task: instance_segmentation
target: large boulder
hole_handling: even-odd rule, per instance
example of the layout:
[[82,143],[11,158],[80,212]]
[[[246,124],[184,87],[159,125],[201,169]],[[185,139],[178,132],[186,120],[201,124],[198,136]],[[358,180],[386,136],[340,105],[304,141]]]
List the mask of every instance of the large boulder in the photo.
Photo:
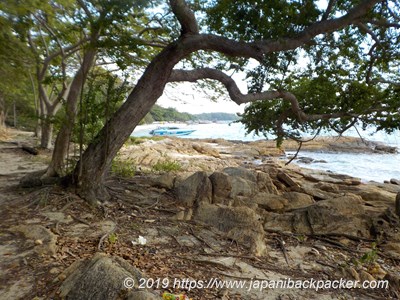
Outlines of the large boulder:
[[260,192],[264,192],[272,194],[279,194],[279,193],[270,176],[268,173],[261,172],[257,172],[257,182],[258,188]]
[[203,202],[211,203],[212,199],[212,185],[210,180],[206,172],[201,171],[193,174],[183,181],[178,184],[175,189],[175,192],[178,199],[184,206],[190,207],[196,204],[196,205]]
[[258,190],[257,185],[255,182],[247,180],[243,178],[239,177],[231,177],[231,181],[232,187],[230,195],[230,198],[234,199],[238,197],[239,196],[250,197],[256,194]]
[[265,220],[264,227],[267,231],[271,230],[280,231],[286,231],[304,234],[337,234],[350,235],[368,238],[370,237],[370,220],[365,212],[362,199],[358,195],[349,194],[347,195],[327,200],[323,200],[304,208],[298,209],[288,213],[279,214],[275,213],[266,213],[264,216]]
[[309,206],[315,203],[314,199],[310,195],[302,193],[296,192],[286,192],[281,196],[289,201],[285,207],[285,210],[291,210]]
[[228,174],[220,172],[214,172],[209,178],[211,182],[212,186],[212,203],[228,204],[229,202],[230,197],[232,188],[232,181]]
[[248,181],[250,181],[256,183],[257,181],[257,177],[255,172],[241,167],[230,167],[223,169],[223,172],[233,177],[239,177]]
[[257,215],[255,211],[247,207],[242,206],[240,207],[232,207],[224,205],[213,205],[205,203],[198,207],[195,216],[195,220],[208,224],[226,233],[228,238],[235,240],[239,243],[249,247],[254,254],[258,256],[264,254],[266,248],[264,241],[264,231],[261,224],[259,215]]
[[[63,273],[65,279],[59,289],[59,295],[61,299],[83,299],[87,300],[108,299],[133,299],[153,300],[161,298],[149,292],[143,290],[139,291],[138,285],[143,276],[139,271],[122,258],[118,257],[110,257],[101,253],[97,253],[90,259],[80,260],[74,263]],[[123,283],[135,283],[127,288]]]
[[255,203],[261,208],[268,211],[277,211],[275,212],[283,211],[288,204],[288,200],[285,198],[281,196],[273,194],[262,192],[263,193],[259,193],[252,198],[250,199]]

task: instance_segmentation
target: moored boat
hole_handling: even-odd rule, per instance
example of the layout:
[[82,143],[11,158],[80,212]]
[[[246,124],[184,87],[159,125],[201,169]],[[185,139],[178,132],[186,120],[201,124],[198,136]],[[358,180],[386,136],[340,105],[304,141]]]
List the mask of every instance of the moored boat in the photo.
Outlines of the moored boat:
[[151,135],[160,136],[177,136],[188,135],[194,132],[196,130],[189,129],[185,129],[177,127],[159,127],[159,128],[152,130],[149,132]]

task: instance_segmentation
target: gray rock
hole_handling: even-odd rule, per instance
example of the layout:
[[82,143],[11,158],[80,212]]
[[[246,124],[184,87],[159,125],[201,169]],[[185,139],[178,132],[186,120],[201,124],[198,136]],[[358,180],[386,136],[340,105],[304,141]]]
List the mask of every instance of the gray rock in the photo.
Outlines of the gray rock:
[[251,200],[255,202],[258,206],[259,207],[268,211],[283,211],[285,207],[287,207],[289,201],[285,198],[281,196],[267,193],[259,193],[251,199]]
[[396,214],[400,217],[400,192],[398,193],[397,194],[395,202],[395,210]]
[[277,174],[277,178],[288,187],[299,187],[299,186],[289,175],[282,171],[279,171]]
[[233,200],[239,196],[245,196],[249,197],[257,193],[258,188],[256,183],[252,181],[247,180],[240,177],[231,177],[232,190],[231,191],[230,196]]
[[198,208],[195,216],[195,220],[211,225],[219,230],[227,233],[227,237],[237,241],[237,242],[249,247],[253,254],[258,256],[263,255],[265,251],[264,234],[265,234],[260,221],[260,216],[255,213],[255,211],[247,207],[230,207],[223,205],[217,205],[203,204]]
[[212,203],[216,203],[227,204],[229,200],[232,188],[232,182],[228,174],[220,172],[214,172],[209,178],[211,182],[212,186]]
[[224,169],[223,168],[223,172],[231,176],[235,177],[239,177],[252,182],[257,182],[256,172],[243,168],[239,167],[229,167]]
[[[90,300],[105,299],[118,299],[121,294],[125,295],[124,299],[159,299],[152,294],[146,291],[142,291],[138,294],[138,284],[140,279],[143,278],[142,273],[132,266],[126,261],[119,257],[110,257],[101,253],[97,253],[90,259],[81,260],[74,263],[63,273],[66,277],[59,289],[61,299],[86,299]],[[124,288],[124,280],[131,277],[135,283],[132,289]]]
[[350,194],[348,195],[328,200],[323,200],[307,207],[296,210],[289,213],[280,214],[268,213],[264,215],[265,222],[263,227],[267,230],[286,231],[304,234],[340,234],[370,238],[370,224],[365,212],[362,199],[358,196]]
[[315,188],[317,188],[323,191],[335,193],[339,193],[339,187],[337,185],[330,183],[322,182],[320,182],[315,185]]
[[282,195],[282,196],[289,201],[285,208],[286,210],[290,210],[299,208],[306,207],[315,203],[315,202],[311,196],[307,194],[296,192],[287,192]]
[[48,229],[40,225],[34,224],[27,225],[20,225],[10,228],[10,231],[16,233],[18,232],[23,234],[27,238],[34,241],[38,241],[34,249],[39,255],[55,255],[57,250],[56,241],[57,243],[57,236]]
[[257,182],[258,190],[262,192],[266,192],[272,194],[279,194],[279,193],[271,178],[269,174],[262,172],[257,172]]
[[400,185],[400,180],[392,178],[391,180],[390,178],[390,182],[391,184]]
[[184,205],[190,207],[196,204],[196,205],[203,202],[211,203],[212,199],[212,185],[210,180],[205,172],[200,171],[195,173],[182,182],[177,185],[175,189],[175,192],[179,201]]
[[171,189],[175,186],[174,185],[176,178],[176,176],[170,173],[167,173],[163,174],[154,179],[153,184],[154,186],[167,189]]

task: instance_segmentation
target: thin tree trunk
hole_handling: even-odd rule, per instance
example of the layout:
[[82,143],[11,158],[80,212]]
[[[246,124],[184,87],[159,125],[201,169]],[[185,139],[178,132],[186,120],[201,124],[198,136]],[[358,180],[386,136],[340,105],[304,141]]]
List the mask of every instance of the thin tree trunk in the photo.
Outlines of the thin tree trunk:
[[63,173],[64,163],[68,151],[72,133],[74,126],[78,108],[79,98],[82,89],[87,78],[88,73],[94,62],[97,51],[94,49],[90,49],[85,54],[80,68],[77,72],[70,86],[66,104],[66,119],[57,135],[51,161],[45,176],[50,177],[58,176]]
[[0,95],[0,128],[3,127],[5,127],[6,114],[5,111],[5,103],[4,99],[2,95]]
[[16,106],[16,102],[14,99],[13,104],[13,122],[14,128],[17,128],[17,117]]
[[106,175],[111,165],[113,159],[126,140],[140,121],[148,112],[162,94],[171,72],[176,63],[186,55],[189,51],[183,47],[182,48],[181,40],[169,46],[156,56],[147,68],[145,72],[125,102],[101,130],[98,135],[85,151],[73,174],[73,182],[78,188],[78,193],[91,203],[95,203],[99,200],[106,200],[109,196],[103,185]]
[[41,148],[48,149],[52,148],[51,147],[52,138],[53,132],[53,125],[49,115],[45,115],[47,116],[43,116],[41,120],[41,142],[40,144]]

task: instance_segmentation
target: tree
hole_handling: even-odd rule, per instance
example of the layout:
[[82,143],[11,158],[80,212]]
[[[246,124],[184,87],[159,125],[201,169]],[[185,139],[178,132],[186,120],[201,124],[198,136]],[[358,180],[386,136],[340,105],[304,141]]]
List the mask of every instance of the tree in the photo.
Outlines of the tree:
[[[295,94],[284,89],[285,85],[279,86],[271,85],[271,90],[262,90],[263,85],[248,94],[242,94],[231,77],[221,70],[226,66],[230,69],[243,67],[242,60],[251,58],[258,61],[263,70],[275,65],[272,69],[277,74],[274,81],[287,79],[284,73],[279,76],[278,71],[289,70],[288,62],[293,60],[300,50],[312,52],[316,51],[315,58],[325,59],[324,55],[335,54],[339,46],[345,43],[339,38],[342,31],[347,32],[346,36],[353,37],[359,46],[363,48],[363,41],[358,37],[367,37],[371,40],[379,39],[380,45],[374,47],[386,55],[385,61],[376,58],[368,61],[372,64],[369,78],[376,78],[379,71],[389,74],[394,65],[390,65],[385,69],[380,67],[398,58],[398,48],[387,42],[399,39],[398,31],[399,27],[398,3],[393,1],[365,0],[355,3],[351,1],[329,1],[327,9],[319,9],[315,1],[237,1],[234,6],[228,1],[208,1],[204,3],[197,1],[191,6],[203,9],[206,18],[218,18],[222,21],[215,23],[222,28],[217,30],[211,25],[207,28],[200,26],[192,9],[184,0],[170,0],[168,5],[181,26],[180,36],[169,43],[160,53],[155,56],[120,109],[113,115],[84,153],[72,176],[74,184],[79,188],[79,193],[89,201],[97,201],[108,197],[103,181],[115,155],[138,123],[150,110],[162,93],[167,82],[190,81],[209,79],[221,82],[226,88],[232,100],[239,104],[254,102],[258,100],[269,102],[277,100],[289,104],[290,113],[301,123],[317,120],[335,119],[349,116],[349,111],[325,113],[307,113],[302,107]],[[220,53],[227,63],[190,70],[173,68],[181,62],[186,61],[195,55],[197,59],[202,56],[207,57],[209,53]],[[320,43],[330,51],[320,53],[312,47]],[[325,36],[331,41],[331,45],[323,43]],[[260,11],[258,15],[252,16],[253,11]],[[316,74],[318,64],[313,64]],[[286,111],[283,111],[282,118],[286,117]],[[216,12],[220,12],[220,16],[216,16]],[[391,51],[386,53],[385,48]]]
[[28,118],[34,119],[34,108],[36,104],[29,100],[33,99],[34,90],[31,83],[29,75],[29,71],[32,66],[31,59],[28,47],[19,40],[13,33],[12,27],[4,15],[0,15],[0,77],[2,78],[0,82],[0,127],[4,127],[8,117],[13,113],[11,125],[18,125],[17,121],[19,112],[26,114]]

